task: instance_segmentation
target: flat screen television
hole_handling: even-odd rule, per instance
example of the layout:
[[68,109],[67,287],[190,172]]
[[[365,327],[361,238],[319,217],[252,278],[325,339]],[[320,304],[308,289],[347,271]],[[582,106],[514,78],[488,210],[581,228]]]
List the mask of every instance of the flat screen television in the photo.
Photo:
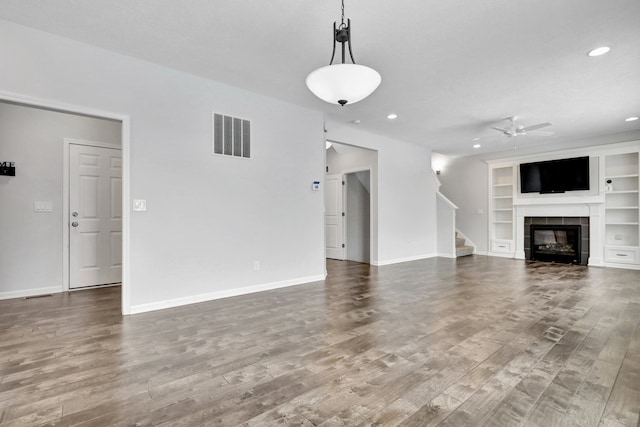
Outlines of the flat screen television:
[[589,156],[582,157],[520,164],[520,181],[522,193],[562,193],[568,191],[590,190],[589,169]]

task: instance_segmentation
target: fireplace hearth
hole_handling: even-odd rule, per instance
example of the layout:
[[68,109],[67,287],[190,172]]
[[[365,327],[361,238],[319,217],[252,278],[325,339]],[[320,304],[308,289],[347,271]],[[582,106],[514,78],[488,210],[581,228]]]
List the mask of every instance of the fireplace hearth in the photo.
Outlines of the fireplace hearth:
[[581,264],[581,252],[582,234],[580,225],[561,225],[539,224],[530,224],[531,253],[531,259],[535,260],[551,262]]

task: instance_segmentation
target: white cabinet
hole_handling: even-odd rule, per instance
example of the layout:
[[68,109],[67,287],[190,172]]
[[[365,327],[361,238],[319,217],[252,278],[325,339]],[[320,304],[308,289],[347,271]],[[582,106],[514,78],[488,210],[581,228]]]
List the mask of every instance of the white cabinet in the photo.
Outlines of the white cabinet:
[[491,253],[514,255],[514,214],[513,207],[515,178],[513,165],[504,167],[492,167],[490,170],[490,220]]
[[639,207],[640,175],[639,152],[604,155],[605,220],[605,237],[604,258],[606,263],[640,264],[639,256],[640,250],[640,211]]

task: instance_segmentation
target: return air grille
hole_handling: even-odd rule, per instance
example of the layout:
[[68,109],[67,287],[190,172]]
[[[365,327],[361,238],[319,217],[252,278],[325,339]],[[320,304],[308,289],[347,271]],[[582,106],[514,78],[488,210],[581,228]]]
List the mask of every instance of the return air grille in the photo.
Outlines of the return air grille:
[[250,128],[250,121],[214,113],[213,116],[213,154],[227,155],[237,157],[250,158],[250,139],[251,135]]

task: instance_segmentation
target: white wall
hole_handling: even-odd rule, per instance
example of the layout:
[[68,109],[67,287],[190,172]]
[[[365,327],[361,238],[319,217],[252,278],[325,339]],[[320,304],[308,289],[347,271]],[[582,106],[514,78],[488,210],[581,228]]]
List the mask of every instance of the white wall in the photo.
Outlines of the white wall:
[[[130,224],[130,297],[132,313],[267,288],[315,280],[324,277],[324,225],[322,192],[313,192],[310,184],[324,175],[324,149],[323,118],[320,113],[184,73],[0,20],[0,56],[8,62],[0,70],[0,91],[121,114],[130,117],[130,194],[133,199],[147,199],[147,212],[132,212]],[[252,160],[211,156],[212,111],[252,120]],[[254,261],[260,261],[260,270],[254,272]]]
[[436,198],[437,218],[437,223],[438,227],[437,234],[437,244],[438,256],[445,257],[454,258],[456,257],[455,236],[455,210],[446,201],[442,199],[441,194]]
[[372,194],[377,194],[377,218],[372,218],[378,234],[372,237],[372,241],[377,237],[378,244],[377,265],[387,264],[436,256],[436,209],[435,202],[436,184],[431,175],[431,151],[424,147],[361,131],[349,124],[345,125],[328,122],[327,126],[327,139],[375,150],[378,152],[377,177],[372,175],[372,181],[377,183],[377,192],[372,188]]
[[[120,145],[121,123],[114,121],[104,120],[4,103],[0,103],[0,161],[14,161],[17,169],[15,177],[0,176],[0,235],[2,239],[0,246],[0,299],[25,296],[43,293],[58,292],[62,290],[63,246],[63,138],[88,140]],[[34,213],[34,201],[52,202],[52,212]]]
[[441,171],[439,178],[441,182],[440,192],[458,206],[456,213],[456,228],[475,244],[476,249],[475,253],[487,253],[488,249],[488,188],[487,163],[475,157],[450,157],[434,153],[434,162]]

